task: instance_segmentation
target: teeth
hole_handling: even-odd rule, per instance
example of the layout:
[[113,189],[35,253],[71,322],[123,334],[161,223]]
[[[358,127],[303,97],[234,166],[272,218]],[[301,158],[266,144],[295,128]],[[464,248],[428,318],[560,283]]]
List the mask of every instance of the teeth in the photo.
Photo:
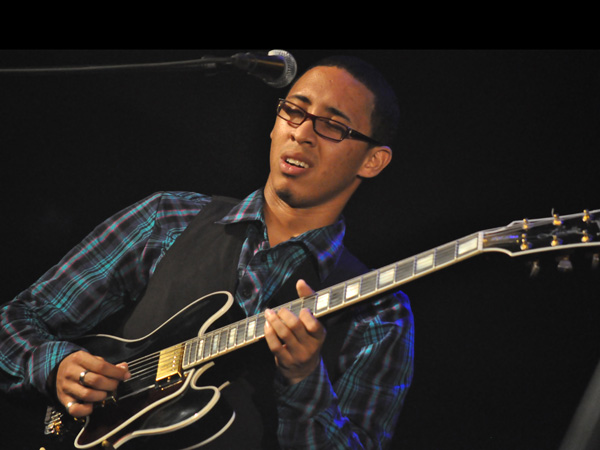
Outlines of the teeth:
[[306,168],[310,167],[305,163],[301,161],[290,158],[288,158],[287,157],[286,162],[292,165],[298,166],[299,167]]

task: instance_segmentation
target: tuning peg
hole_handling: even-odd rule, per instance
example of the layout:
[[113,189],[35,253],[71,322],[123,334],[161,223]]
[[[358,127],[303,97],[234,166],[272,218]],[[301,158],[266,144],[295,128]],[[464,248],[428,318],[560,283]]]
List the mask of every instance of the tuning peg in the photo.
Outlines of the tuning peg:
[[590,241],[591,239],[591,237],[589,235],[587,230],[583,230],[583,237],[582,235],[581,241],[582,243],[586,243]]
[[526,219],[523,219],[523,223],[522,226],[523,230],[527,231],[529,228],[529,223],[528,219],[524,218]]
[[530,278],[534,278],[537,277],[537,276],[541,270],[541,268],[540,264],[538,260],[536,260],[530,263],[530,275],[529,273]]
[[583,214],[582,221],[587,223],[588,222],[591,220],[591,217],[588,210],[586,208],[583,212]]
[[520,246],[521,250],[528,250],[531,246],[531,245],[527,240],[527,236],[526,234],[522,234],[521,239],[521,244]]
[[573,270],[573,266],[571,261],[570,260],[569,256],[563,256],[559,261],[557,268],[558,271],[564,273],[570,272]]
[[562,244],[562,240],[558,238],[557,234],[552,236],[551,246],[557,246],[561,244]]
[[562,225],[562,223],[563,223],[558,214],[553,214],[554,219],[553,220],[553,225],[558,226]]

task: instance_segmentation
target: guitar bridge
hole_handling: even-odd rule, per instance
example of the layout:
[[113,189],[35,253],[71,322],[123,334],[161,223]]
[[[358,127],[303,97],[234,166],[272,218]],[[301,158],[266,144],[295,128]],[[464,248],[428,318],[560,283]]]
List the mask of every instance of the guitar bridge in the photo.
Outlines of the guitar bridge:
[[58,437],[63,436],[71,431],[71,430],[76,423],[83,423],[85,420],[72,417],[68,415],[65,412],[48,405],[44,421],[44,435],[52,435]]
[[64,429],[65,425],[63,419],[64,413],[61,412],[49,406],[47,409],[44,424],[44,435],[54,435],[59,436],[64,434]]
[[181,380],[183,376],[183,371],[182,364],[184,352],[184,344],[180,344],[161,351],[159,356],[156,380],[157,385],[172,384],[173,382],[177,382]]

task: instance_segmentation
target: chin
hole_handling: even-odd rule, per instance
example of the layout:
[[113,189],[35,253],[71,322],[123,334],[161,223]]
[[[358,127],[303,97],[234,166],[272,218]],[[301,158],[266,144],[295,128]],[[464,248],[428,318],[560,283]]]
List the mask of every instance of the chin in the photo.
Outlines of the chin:
[[297,202],[297,200],[291,191],[292,190],[286,189],[277,189],[276,192],[278,198],[290,206],[294,207]]

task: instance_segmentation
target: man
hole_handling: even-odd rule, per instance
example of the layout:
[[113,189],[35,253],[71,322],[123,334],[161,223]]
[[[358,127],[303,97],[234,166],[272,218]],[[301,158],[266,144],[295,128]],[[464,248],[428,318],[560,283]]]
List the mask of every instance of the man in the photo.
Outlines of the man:
[[[391,161],[392,151],[385,143],[391,139],[386,121],[396,122],[395,115],[385,106],[394,96],[368,65],[344,58],[320,63],[301,76],[278,105],[276,121],[271,132],[270,173],[265,186],[239,203],[190,193],[161,193],[148,197],[105,222],[32,287],[13,300],[2,312],[2,388],[13,393],[32,388],[50,395],[74,417],[90,416],[93,407],[132,375],[127,364],[112,364],[72,342],[93,330],[106,330],[107,323],[127,337],[142,337],[195,298],[226,287],[235,294],[235,304],[247,317],[265,311],[264,336],[277,370],[272,376],[243,375],[222,392],[236,409],[236,426],[209,444],[219,448],[381,448],[389,442],[412,376],[412,317],[407,299],[400,293],[364,303],[324,325],[307,308],[295,314],[286,308],[276,309],[278,302],[289,301],[284,287],[293,284],[300,297],[311,295],[314,289],[337,283],[366,271],[343,247],[344,224],[341,215],[345,205],[364,179],[376,177]],[[203,263],[195,255],[209,254],[217,245],[228,256]]]

